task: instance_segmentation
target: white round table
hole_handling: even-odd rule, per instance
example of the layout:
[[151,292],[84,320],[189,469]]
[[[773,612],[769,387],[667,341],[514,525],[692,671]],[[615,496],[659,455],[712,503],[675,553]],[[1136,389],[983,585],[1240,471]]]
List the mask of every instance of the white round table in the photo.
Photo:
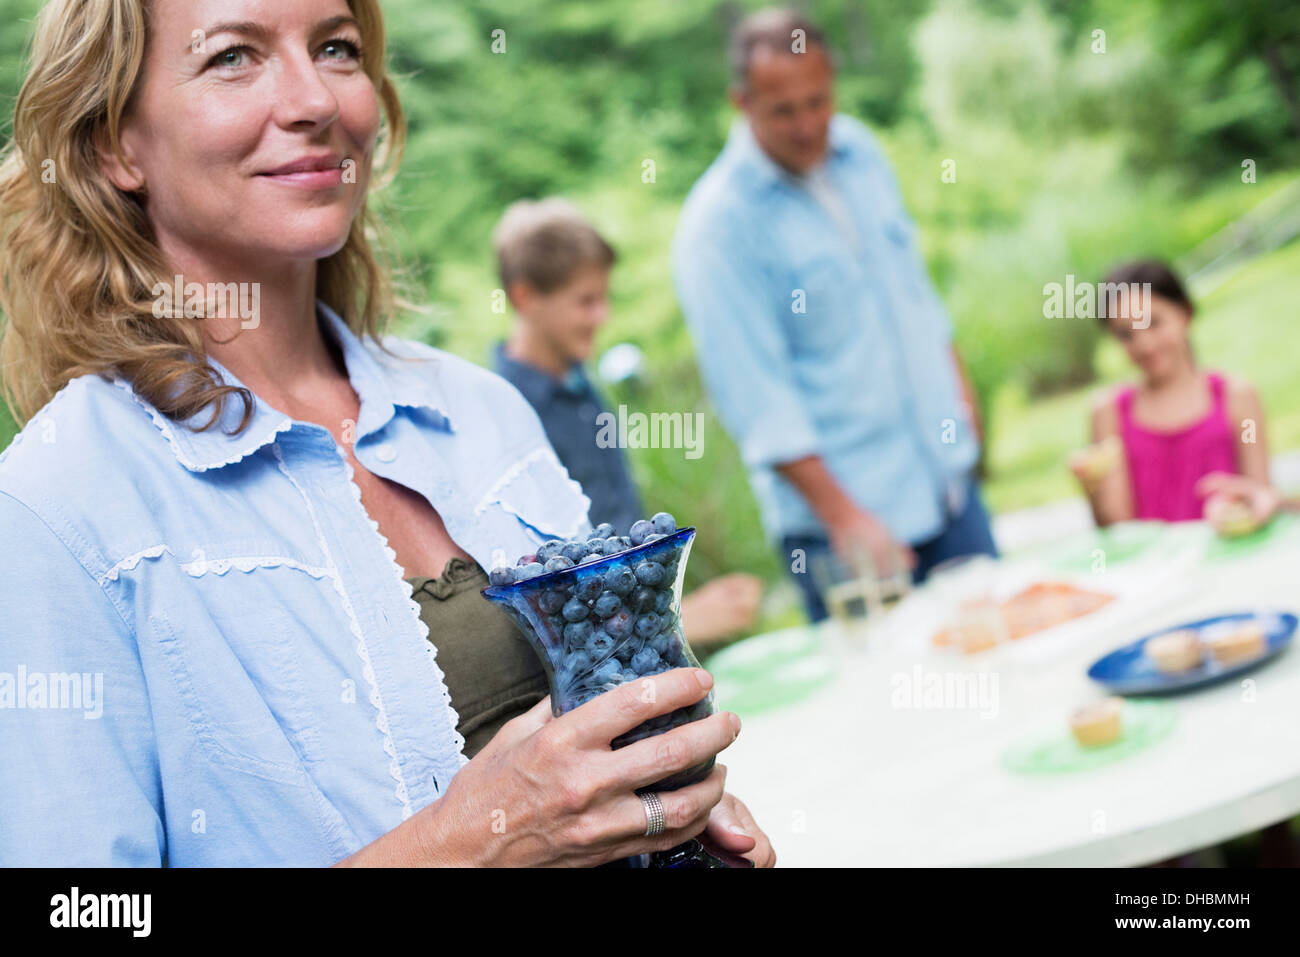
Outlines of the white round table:
[[[1198,559],[1163,570],[1128,566],[1107,573],[1149,600],[1130,603],[1122,623],[1110,616],[1104,629],[1081,629],[1042,661],[999,658],[1004,649],[970,656],[933,650],[906,610],[934,604],[934,596],[921,588],[853,644],[833,622],[818,626],[833,651],[835,679],[801,702],[746,717],[739,739],[718,758],[729,768],[727,788],[745,801],[772,840],[782,866],[1131,866],[1166,859],[1300,814],[1300,651],[1289,649],[1271,663],[1217,686],[1164,699],[1177,715],[1172,732],[1148,748],[1105,766],[1068,774],[1028,775],[1005,769],[1001,758],[1012,744],[1058,731],[1068,734],[1066,721],[1073,708],[1106,695],[1084,672],[1100,655],[1160,628],[1233,611],[1300,610],[1300,543],[1294,535],[1246,558],[1211,563]],[[963,703],[951,694],[925,699],[946,677],[971,693]],[[1011,643],[1010,654],[1055,637],[1045,634]],[[719,683],[719,706],[726,708],[725,684]]]

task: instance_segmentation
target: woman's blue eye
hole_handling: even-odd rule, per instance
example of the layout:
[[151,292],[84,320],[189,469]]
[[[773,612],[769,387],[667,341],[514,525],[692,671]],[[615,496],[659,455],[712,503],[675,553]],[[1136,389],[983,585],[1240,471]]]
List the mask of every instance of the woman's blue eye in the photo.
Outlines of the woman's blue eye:
[[234,46],[220,52],[211,58],[209,65],[232,66],[236,66],[240,63],[224,59],[231,54],[241,54],[249,48],[242,46]]
[[335,38],[326,42],[323,49],[328,49],[332,47],[340,47],[345,48],[346,54],[355,60],[360,58],[361,52],[357,44],[349,40],[339,38]]

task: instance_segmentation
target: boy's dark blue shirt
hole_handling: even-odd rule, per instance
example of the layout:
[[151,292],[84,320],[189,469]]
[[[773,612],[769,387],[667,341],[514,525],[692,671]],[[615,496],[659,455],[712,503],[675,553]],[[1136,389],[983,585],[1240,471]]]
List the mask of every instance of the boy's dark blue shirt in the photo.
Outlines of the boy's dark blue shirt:
[[589,519],[594,526],[607,521],[624,535],[632,523],[643,516],[637,490],[631,479],[623,451],[616,446],[602,447],[597,444],[598,418],[605,411],[603,399],[591,383],[580,364],[575,364],[565,381],[507,355],[503,343],[498,343],[494,351],[494,370],[515,386],[535,409],[547,435],[561,462],[591,500]]

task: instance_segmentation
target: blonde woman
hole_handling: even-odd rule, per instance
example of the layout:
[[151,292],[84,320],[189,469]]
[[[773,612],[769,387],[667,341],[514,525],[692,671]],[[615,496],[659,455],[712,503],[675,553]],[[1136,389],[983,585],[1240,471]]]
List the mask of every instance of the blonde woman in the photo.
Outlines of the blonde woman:
[[654,696],[620,688],[554,720],[526,649],[478,595],[423,618],[412,585],[456,583],[549,537],[587,529],[587,500],[559,465],[526,401],[498,377],[422,344],[378,335],[395,299],[375,238],[366,195],[393,173],[404,137],[401,107],[384,67],[384,26],[375,0],[155,0],[147,10],[139,0],[54,0],[41,12],[0,175],[0,300],[4,389],[25,428],[0,458],[0,695],[10,694],[0,746],[0,863],[60,865],[598,864],[673,845],[702,831],[723,847],[771,864],[771,847],[742,804],[723,792],[724,771],[662,798],[666,829],[651,836],[637,788],[724,750],[738,733],[738,719],[726,712],[614,752],[608,741],[646,718],[699,700],[711,678],[685,668],[656,676]]

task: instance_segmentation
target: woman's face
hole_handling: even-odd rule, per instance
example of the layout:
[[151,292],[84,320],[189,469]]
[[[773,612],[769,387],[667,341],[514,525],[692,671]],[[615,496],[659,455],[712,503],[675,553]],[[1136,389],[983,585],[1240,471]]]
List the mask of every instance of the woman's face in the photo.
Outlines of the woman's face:
[[[108,161],[111,178],[124,191],[146,186],[145,205],[164,253],[179,264],[199,261],[216,270],[240,271],[246,264],[261,269],[294,260],[315,260],[332,254],[345,244],[351,222],[364,201],[380,119],[377,92],[360,63],[361,33],[345,0],[152,0],[150,35],[132,109],[124,119],[122,146],[130,168]],[[294,172],[286,168],[300,165],[315,171]]]
[[1188,359],[1188,328],[1191,317],[1186,308],[1157,295],[1146,296],[1139,292],[1132,296],[1121,294],[1115,314],[1109,321],[1110,329],[1123,345],[1131,361],[1150,378],[1162,378],[1167,376]]

